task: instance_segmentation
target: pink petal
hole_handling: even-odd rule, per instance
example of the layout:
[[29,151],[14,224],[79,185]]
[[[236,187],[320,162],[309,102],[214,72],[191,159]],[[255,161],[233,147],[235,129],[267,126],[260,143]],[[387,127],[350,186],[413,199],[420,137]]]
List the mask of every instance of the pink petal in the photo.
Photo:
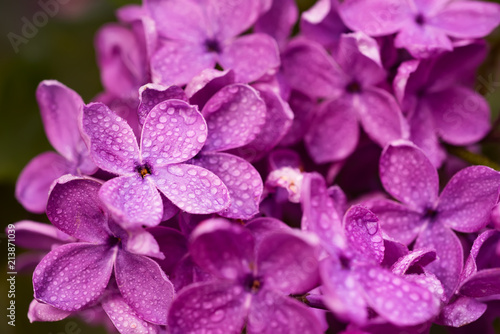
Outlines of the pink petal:
[[28,220],[25,220],[14,223],[16,234],[16,245],[25,248],[36,250],[50,250],[53,245],[62,244],[72,239],[71,237],[66,235],[66,238],[63,237],[65,234],[52,225]]
[[129,306],[136,312],[139,317],[151,323],[165,325],[167,322],[167,313],[174,296],[174,289],[172,284],[156,262],[144,256],[132,254],[125,251],[119,251],[116,259],[115,268],[115,276],[120,292]]
[[159,326],[154,325],[143,320],[139,317],[120,295],[114,294],[105,299],[102,303],[102,307],[120,334],[135,334],[139,333],[144,334],[159,334],[160,330]]
[[183,162],[195,156],[201,149],[205,143],[207,136],[207,126],[205,120],[196,107],[180,100],[168,100],[160,103],[153,108],[149,113],[145,121],[142,133],[141,146],[141,153],[144,161],[150,161],[153,167],[160,167],[175,163]]
[[250,266],[254,266],[254,239],[251,233],[240,226],[233,224],[226,220],[218,218],[206,220],[195,229],[190,237],[189,248],[190,253],[194,261],[204,270],[218,277],[235,280],[252,271]]
[[469,277],[462,285],[459,290],[460,294],[470,297],[476,298],[493,296],[500,294],[500,287],[498,283],[500,279],[500,268],[493,268],[481,270],[474,274]]
[[229,206],[230,202],[228,190],[220,178],[213,173],[204,168],[192,165],[184,164],[174,164],[166,167],[156,169],[155,174],[152,176],[157,187],[169,200],[183,211],[194,214],[205,214],[218,212],[224,210]]
[[207,15],[210,19],[214,33],[218,37],[222,39],[229,39],[242,33],[253,25],[260,13],[261,5],[261,0],[228,0],[223,2],[216,0],[208,0],[205,8],[207,11]]
[[432,209],[434,204],[437,199],[439,183],[436,169],[422,151],[416,147],[406,142],[401,141],[391,144],[385,148],[381,156],[379,166],[381,182],[386,190],[396,199],[406,204],[412,209],[421,212],[428,208]]
[[277,41],[279,46],[284,46],[292,31],[292,29],[298,18],[298,8],[296,2],[293,0],[274,0],[270,9],[260,16],[254,27],[255,32],[261,33],[265,33],[273,37]]
[[464,297],[459,297],[455,300],[444,307],[438,319],[438,323],[447,326],[455,327],[459,327],[464,326],[475,321],[481,317],[487,309],[487,305],[472,298]]
[[256,90],[249,86],[244,84],[231,84],[221,89],[210,98],[205,105],[202,111],[208,126],[208,137],[205,145],[203,151],[221,151],[243,146],[254,140],[261,130],[264,125],[266,118],[266,105],[264,101]]
[[144,179],[137,175],[131,175],[114,178],[104,183],[99,192],[99,197],[113,215],[119,224],[124,228],[139,227],[143,225],[154,226],[160,223],[162,216],[163,204],[160,195],[156,189],[155,184],[151,182],[150,178]]
[[291,127],[280,142],[280,146],[291,146],[299,142],[306,134],[313,118],[314,113],[315,103],[311,98],[297,91],[293,90],[290,95],[288,102],[290,108],[294,115]]
[[79,310],[96,302],[103,293],[110,279],[113,267],[115,249],[107,245],[96,245],[84,243],[72,243],[58,247],[46,255],[36,268],[33,275],[33,282],[35,298],[40,301],[62,310],[71,312]]
[[147,116],[151,110],[159,103],[170,99],[174,99],[183,100],[187,102],[187,97],[181,87],[175,86],[165,86],[153,84],[146,84],[140,88],[139,92],[140,96],[140,104],[137,112],[139,117],[139,123],[143,125]]
[[273,74],[280,65],[280,61],[279,50],[275,40],[266,34],[255,33],[250,35],[245,35],[236,39],[224,49],[219,59],[220,65],[225,69],[233,69],[235,73],[235,78],[237,82],[249,83],[258,79],[268,73]]
[[36,321],[47,322],[51,322],[63,320],[72,314],[72,312],[61,310],[45,303],[40,303],[35,299],[29,304],[28,317],[31,324]]
[[36,213],[41,213],[45,212],[47,202],[49,193],[50,187],[54,180],[65,174],[74,172],[74,167],[70,162],[60,155],[54,152],[44,152],[31,160],[24,168],[19,175],[16,185],[15,194],[16,198],[23,206],[27,210]]
[[411,269],[416,266],[423,267],[430,263],[436,259],[436,251],[429,249],[418,249],[409,252],[409,253],[402,257],[395,263],[391,267],[391,271],[395,274],[403,276]]
[[442,31],[429,25],[419,25],[415,23],[411,23],[406,26],[396,37],[394,44],[396,48],[406,48],[412,56],[418,59],[433,57],[443,52],[453,50],[453,46],[451,41],[447,35]]
[[136,164],[139,159],[139,148],[137,144],[137,140],[131,128],[124,119],[118,116],[106,106],[101,103],[91,103],[84,107],[83,118],[83,130],[88,138],[89,145],[93,160],[99,167],[108,172],[120,174],[126,174],[135,170]]
[[235,219],[249,219],[254,216],[259,212],[259,206],[263,190],[263,185],[261,177],[256,169],[250,163],[243,159],[226,153],[202,153],[197,159],[192,160],[195,165],[205,168],[213,173],[221,179],[228,189],[231,202],[228,208],[218,213],[222,216]]
[[200,110],[202,110],[209,99],[222,88],[235,83],[234,71],[230,70],[224,71],[220,71],[215,69],[207,68],[189,82],[185,88],[185,93],[189,98],[190,104],[197,105]]

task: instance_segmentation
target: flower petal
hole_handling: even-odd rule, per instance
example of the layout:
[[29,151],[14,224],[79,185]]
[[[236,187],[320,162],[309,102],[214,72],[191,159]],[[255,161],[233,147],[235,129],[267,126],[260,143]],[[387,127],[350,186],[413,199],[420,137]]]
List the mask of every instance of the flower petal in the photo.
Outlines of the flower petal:
[[183,162],[195,156],[201,149],[205,143],[207,136],[207,126],[203,117],[196,107],[180,100],[167,100],[156,105],[149,113],[145,121],[142,133],[141,144],[141,153],[144,161],[150,161],[151,165],[155,167],[160,167],[175,163]]
[[120,292],[129,306],[136,312],[139,317],[151,323],[165,325],[167,322],[167,313],[174,296],[174,289],[172,284],[156,262],[142,255],[137,255],[124,251],[119,251],[115,263],[115,276]]
[[162,269],[167,275],[171,276],[175,267],[182,258],[188,253],[187,241],[182,233],[174,229],[161,226],[155,226],[146,230],[153,235],[160,248],[161,252],[165,255],[165,258],[160,260],[156,260],[160,265]]
[[47,216],[54,226],[65,233],[83,241],[100,244],[105,244],[110,234],[108,226],[107,227],[108,218],[98,197],[98,193],[102,184],[92,179],[88,179],[73,177],[61,177],[54,185],[50,194],[47,206]]
[[135,170],[135,165],[139,159],[139,148],[137,144],[137,140],[131,128],[124,119],[118,116],[105,105],[101,103],[90,103],[84,107],[83,118],[83,130],[88,138],[89,145],[93,160],[102,169],[109,172],[119,174],[126,174]]
[[255,243],[252,234],[247,230],[224,219],[209,219],[200,224],[192,233],[189,243],[189,251],[194,261],[204,270],[218,277],[235,280],[245,274],[251,272],[251,266],[254,261],[254,249]]
[[420,234],[416,241],[414,249],[425,248],[432,248],[436,250],[437,260],[426,266],[427,270],[435,275],[442,283],[444,290],[444,295],[447,301],[452,296],[459,282],[459,276],[463,267],[463,251],[462,246],[458,238],[452,230],[438,222],[431,222]]
[[207,169],[212,172],[222,180],[228,189],[231,202],[228,208],[218,213],[220,215],[228,218],[248,220],[259,212],[259,206],[263,190],[263,183],[260,175],[256,169],[248,162],[242,158],[225,153],[202,153],[192,162],[196,165]]
[[422,227],[425,222],[423,219],[422,214],[406,207],[406,206],[388,199],[379,199],[362,203],[379,218],[382,231],[391,239],[402,243],[408,245],[416,238]]
[[15,194],[16,198],[23,206],[27,210],[36,213],[41,213],[45,212],[48,197],[51,184],[58,178],[63,175],[74,171],[74,167],[70,162],[60,155],[54,152],[44,152],[31,160],[24,168],[19,175],[16,185]]
[[205,152],[210,151],[222,151],[242,146],[254,140],[261,130],[266,120],[266,105],[256,90],[249,86],[244,84],[231,84],[221,89],[208,100],[203,109],[202,113],[206,120],[208,127],[208,137],[203,149]]
[[256,264],[258,275],[262,276],[264,289],[269,289],[287,294],[298,294],[308,292],[319,283],[318,269],[317,248],[320,239],[307,239],[302,237],[303,235],[295,234],[291,231],[277,231],[266,235],[258,245]]
[[466,297],[457,297],[459,298],[450,303],[443,308],[440,315],[438,319],[438,323],[447,326],[456,327],[460,327],[466,325],[475,321],[481,317],[487,309],[487,305],[472,298]]
[[137,111],[139,119],[139,123],[143,125],[148,114],[155,106],[161,102],[171,99],[175,99],[182,100],[187,102],[188,100],[187,96],[181,88],[177,86],[165,86],[154,84],[146,84],[140,88],[139,92],[140,96],[140,104]]
[[144,225],[149,226],[154,226],[159,224],[161,220],[163,212],[163,202],[154,184],[148,176],[144,180],[138,175],[133,175],[129,176],[123,176],[112,179],[103,184],[99,192],[99,199],[103,202],[119,224],[125,229]]
[[289,36],[291,35],[292,29],[298,18],[298,7],[295,1],[291,0],[274,0],[272,3],[271,8],[259,17],[258,21],[254,24],[254,31],[260,33],[265,33],[273,37],[277,42],[280,47],[285,45]]
[[[498,242],[500,237],[500,231],[494,230],[487,230],[478,235],[471,248],[469,256],[466,261],[462,272],[460,276],[460,282],[462,282],[469,277],[477,272],[478,268],[477,257],[482,249],[484,244],[486,250],[489,245],[490,247],[492,241],[495,246]],[[487,249],[488,253],[494,253]]]
[[411,251],[409,253],[402,257],[395,263],[391,267],[391,271],[395,274],[403,276],[413,267],[417,266],[421,267],[425,266],[430,263],[436,259],[436,253],[434,250],[421,248],[423,249],[419,249]]
[[160,334],[160,327],[147,322],[141,319],[132,309],[121,296],[117,294],[113,294],[105,299],[102,303],[102,307],[120,334],[135,334],[139,333],[144,334]]
[[172,334],[178,334],[193,333],[202,330],[232,334],[236,334],[240,333],[244,325],[245,319],[248,313],[248,309],[245,305],[249,296],[242,288],[231,283],[223,282],[209,282],[207,283],[195,283],[184,289],[179,293],[173,303],[168,316],[168,325]]
[[416,147],[406,142],[401,141],[388,145],[384,150],[381,156],[379,166],[380,174],[380,178],[385,190],[398,200],[406,204],[412,209],[422,211],[429,208],[432,209],[434,204],[437,199],[439,183],[436,169],[422,151]]
[[447,35],[441,30],[428,25],[419,25],[415,23],[410,23],[401,30],[394,40],[394,44],[396,48],[404,48],[408,50],[412,56],[418,59],[433,57],[443,52],[453,50],[453,46],[451,41]]
[[438,135],[445,141],[454,145],[466,145],[478,142],[481,139],[487,134],[491,127],[490,122],[490,110],[487,101],[479,94],[467,88],[458,86],[425,96],[425,101],[432,113]]
[[189,98],[190,104],[197,105],[200,110],[202,110],[209,99],[217,92],[224,87],[235,83],[234,72],[233,70],[220,71],[215,69],[207,68],[189,82],[185,88],[185,93]]
[[218,212],[227,208],[230,204],[228,189],[218,176],[204,168],[192,165],[184,164],[176,164],[161,168],[157,168],[153,177],[157,188],[174,204],[182,210],[194,214],[205,214]]
[[53,225],[26,220],[25,220],[14,223],[16,234],[16,245],[20,247],[35,250],[51,250],[52,246],[64,243],[72,239],[71,237],[60,231]]
[[72,312],[61,310],[45,303],[40,303],[35,299],[29,304],[28,317],[31,324],[36,321],[45,322],[45,321],[50,322],[59,321],[66,318],[72,314]]
[[315,103],[311,98],[297,91],[292,90],[288,102],[290,108],[294,115],[291,127],[280,142],[280,146],[291,146],[299,142],[305,136],[313,118]]
[[500,287],[498,283],[500,280],[500,268],[493,268],[489,269],[483,269],[472,275],[463,283],[459,290],[460,294],[470,297],[475,298],[487,297],[500,294]]
[[352,101],[347,98],[341,98],[324,103],[318,112],[311,125],[304,139],[309,153],[315,162],[319,164],[329,162],[341,160],[347,158],[354,150],[358,142],[359,132],[359,127],[357,118],[353,108]]
[[278,333],[301,334],[316,334],[323,333],[321,324],[312,309],[288,296],[285,296],[271,290],[266,290],[252,298],[252,303],[249,311],[247,329],[249,333],[254,333],[271,334]]
[[464,169],[455,174],[445,187],[441,194],[437,208],[438,214],[437,219],[441,223],[460,232],[477,232],[489,223],[491,211],[498,199],[500,183],[500,173],[490,168],[483,166],[473,166]]
[[110,279],[113,267],[115,249],[107,245],[96,245],[84,243],[72,243],[58,247],[46,255],[36,268],[33,274],[33,283],[35,299],[48,304],[64,311],[77,311],[95,302],[103,293]]
[[253,25],[259,14],[261,6],[260,0],[227,0],[222,2],[217,0],[208,0],[205,8],[207,11],[207,15],[211,22],[214,33],[218,38],[225,40],[236,36],[242,33]]

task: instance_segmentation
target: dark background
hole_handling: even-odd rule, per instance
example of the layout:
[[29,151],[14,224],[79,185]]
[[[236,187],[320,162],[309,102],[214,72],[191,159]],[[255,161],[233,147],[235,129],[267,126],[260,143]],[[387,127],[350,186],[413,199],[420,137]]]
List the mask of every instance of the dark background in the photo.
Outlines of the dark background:
[[[7,36],[11,32],[20,35],[23,24],[22,17],[27,18],[31,23],[34,14],[41,10],[38,0],[0,0],[0,220],[0,333],[5,334],[37,333],[58,334],[96,334],[105,333],[105,329],[90,327],[76,319],[68,319],[53,323],[29,323],[26,314],[33,294],[30,275],[18,275],[16,279],[16,327],[8,326],[6,317],[7,299],[6,277],[7,245],[4,227],[11,223],[25,219],[40,221],[46,221],[46,217],[29,214],[16,201],[14,197],[15,182],[21,170],[35,155],[52,148],[45,137],[35,97],[35,90],[40,81],[47,79],[56,79],[73,89],[81,95],[85,102],[89,102],[102,89],[96,64],[93,43],[94,36],[98,28],[108,22],[115,22],[114,9],[129,3],[140,3],[140,0],[61,0],[59,13],[48,21],[28,43],[19,46],[19,52],[15,52]],[[476,89],[486,96],[492,108],[493,121],[500,112],[500,29],[487,38],[492,47],[489,57],[479,72],[478,77],[488,81],[492,78],[497,84],[487,88],[479,79]],[[500,143],[489,143],[485,152],[492,160],[500,162]],[[302,11],[312,5],[313,0],[297,0]],[[18,249],[18,254],[23,251]]]

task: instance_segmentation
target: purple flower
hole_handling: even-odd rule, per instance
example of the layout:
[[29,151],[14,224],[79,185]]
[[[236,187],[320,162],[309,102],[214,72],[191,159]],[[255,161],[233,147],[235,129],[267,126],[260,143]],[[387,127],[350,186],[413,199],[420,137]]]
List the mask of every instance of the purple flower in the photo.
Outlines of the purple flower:
[[196,155],[204,145],[207,137],[207,124],[196,108],[181,100],[168,100],[158,104],[147,114],[142,131],[140,146],[127,123],[103,104],[94,103],[84,107],[83,130],[88,137],[92,157],[97,165],[104,170],[119,175],[105,183],[98,193],[101,199],[124,226],[156,225],[161,221],[163,214],[163,203],[158,189],[178,207],[187,212],[200,214],[218,212],[229,206],[228,189],[217,176],[203,168],[183,163]]
[[248,333],[273,333],[277,331],[291,333],[321,333],[320,325],[314,314],[304,305],[286,295],[293,293],[307,292],[317,284],[317,264],[316,253],[313,241],[298,236],[292,232],[280,231],[270,232],[257,241],[247,229],[220,219],[212,219],[202,223],[194,230],[190,240],[189,249],[195,262],[216,277],[213,281],[193,284],[179,293],[173,303],[169,313],[169,328],[173,334],[210,330],[228,333],[240,333],[245,323]]
[[[321,264],[320,269],[323,285],[323,300],[326,306],[342,319],[364,326],[369,321],[368,306],[382,318],[397,326],[411,326],[427,322],[438,314],[440,306],[439,294],[442,293],[442,288],[435,276],[426,274],[422,267],[435,258],[435,253],[425,250],[409,253],[398,259],[392,266],[391,270],[381,267],[385,256],[385,244],[377,217],[367,209],[361,206],[353,206],[346,212],[342,222],[336,212],[332,199],[328,196],[325,182],[319,174],[306,174],[302,188],[303,195],[301,199],[304,212],[302,228],[317,233],[322,245],[329,255]],[[410,272],[417,273],[412,275],[405,275]]]
[[340,14],[347,26],[356,31],[362,31],[371,36],[381,36],[396,33],[395,46],[399,48],[406,48],[415,58],[427,58],[443,51],[451,51],[453,47],[453,40],[481,38],[490,33],[500,22],[500,5],[481,1],[454,1],[440,0],[436,1],[414,0],[405,1],[391,0],[347,0],[340,7]]
[[225,69],[234,69],[237,82],[252,82],[280,65],[278,48],[274,39],[267,35],[259,33],[236,37],[254,24],[261,10],[261,0],[234,0],[221,2],[216,0],[195,1],[191,0],[149,0],[144,2],[146,10],[154,21],[159,40],[158,46],[150,60],[153,81],[167,85],[174,84],[180,85],[188,83],[191,79],[205,69],[214,67],[217,62]]
[[97,196],[102,183],[89,179],[64,176],[53,186],[47,206],[47,216],[57,228],[80,241],[59,246],[46,255],[36,268],[33,275],[33,284],[36,299],[63,311],[74,312],[95,304],[103,294],[113,273],[121,295],[126,302],[142,319],[155,324],[166,324],[166,315],[174,294],[173,286],[157,263],[142,254],[160,256],[157,245],[155,250],[153,238],[142,243],[134,235],[123,230],[111,219]]
[[407,137],[406,124],[396,101],[392,95],[377,86],[385,82],[386,74],[381,64],[379,50],[376,41],[361,33],[354,33],[343,36],[332,59],[321,46],[304,39],[298,39],[290,43],[283,57],[283,71],[291,87],[315,98],[328,98],[317,111],[314,119],[305,137],[306,146],[315,163],[323,163],[345,159],[353,152],[358,142],[360,122],[368,136],[381,146],[393,140]]
[[44,213],[50,187],[54,180],[65,174],[82,175],[92,175],[97,169],[91,158],[88,150],[80,134],[78,122],[81,115],[84,104],[80,96],[75,92],[57,81],[45,80],[37,87],[37,99],[40,109],[42,119],[48,140],[57,152],[45,152],[32,159],[20,174],[16,186],[16,199],[28,210],[35,213]]
[[475,80],[475,72],[486,56],[486,47],[484,42],[474,42],[454,49],[430,60],[412,60],[402,63],[399,68],[394,83],[395,94],[408,120],[410,127],[410,139],[425,152],[435,166],[439,167],[443,162],[445,155],[439,143],[439,138],[449,144],[461,146],[475,143],[485,136],[490,129],[490,111],[487,101],[479,94],[471,89]]
[[463,169],[453,176],[439,196],[439,183],[436,169],[421,150],[407,142],[396,142],[386,147],[380,159],[380,177],[385,190],[398,201],[383,199],[366,203],[369,207],[380,219],[382,229],[388,237],[408,245],[416,238],[415,249],[426,247],[435,249],[439,259],[428,266],[429,271],[435,274],[443,284],[448,300],[457,288],[463,265],[463,252],[461,244],[453,230],[467,233],[479,231],[488,224],[491,210],[496,203],[500,181],[500,173],[483,166],[475,166]]

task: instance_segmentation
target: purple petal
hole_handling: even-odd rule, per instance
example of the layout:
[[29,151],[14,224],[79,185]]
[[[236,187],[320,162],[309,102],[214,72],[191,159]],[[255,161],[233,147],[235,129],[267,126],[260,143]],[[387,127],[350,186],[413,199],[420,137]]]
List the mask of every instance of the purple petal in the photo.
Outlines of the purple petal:
[[[243,150],[244,154],[240,155],[250,161],[256,161],[262,159],[271,149],[277,145],[289,130],[294,116],[288,104],[282,100],[280,96],[267,87],[266,88],[259,86],[258,90],[266,105],[265,123],[258,135],[254,140],[243,147],[233,150],[237,155],[239,151]],[[250,155],[247,152],[255,152]]]
[[264,236],[258,247],[256,264],[258,275],[262,277],[265,288],[289,294],[297,294],[307,292],[319,284],[317,251],[316,247],[319,243],[319,240],[315,238],[302,238],[303,235],[293,234],[292,231],[277,231]]
[[278,149],[271,152],[268,157],[270,169],[272,171],[287,167],[294,168],[292,169],[297,169],[301,168],[302,164],[301,159],[299,154],[293,150],[289,149]]
[[290,231],[290,227],[283,222],[277,219],[269,217],[262,217],[256,218],[248,222],[245,226],[249,231],[251,231],[255,239],[255,243],[259,244],[262,240],[268,233],[279,232],[286,232]]
[[214,68],[216,61],[215,55],[207,51],[203,45],[175,40],[162,40],[161,46],[153,55],[150,60],[153,82],[165,85],[182,85],[186,84],[194,77],[207,68]]
[[202,153],[192,162],[196,165],[205,168],[213,173],[221,179],[228,189],[231,202],[228,208],[218,214],[222,216],[235,219],[249,219],[257,214],[259,210],[259,206],[263,190],[263,185],[261,177],[256,169],[250,163],[243,159],[226,153]]
[[484,166],[473,166],[462,170],[453,176],[441,194],[437,208],[439,222],[460,232],[476,232],[487,225],[490,220],[490,214],[492,209],[496,203],[498,198],[500,182],[500,173],[494,170]]
[[486,230],[479,235],[474,242],[471,248],[469,256],[466,261],[462,272],[460,276],[460,282],[462,282],[473,274],[477,272],[478,268],[476,260],[479,253],[483,245],[488,245],[487,241],[499,242],[497,240],[500,236],[500,232],[495,230]]
[[242,146],[254,140],[261,130],[266,120],[266,105],[260,97],[258,92],[250,86],[243,84],[233,84],[225,87],[220,90],[207,101],[202,111],[208,126],[208,137],[205,145],[203,151],[221,151]]
[[235,83],[234,71],[230,70],[224,71],[220,71],[215,69],[207,68],[189,82],[185,88],[185,93],[189,98],[190,104],[197,105],[200,110],[202,110],[208,100],[217,92],[224,87]]
[[445,51],[449,51],[453,50],[452,42],[444,32],[429,25],[419,25],[412,23],[414,24],[408,24],[396,37],[394,42],[395,48],[406,48],[412,56],[418,59],[423,58],[429,58],[437,55]]
[[25,220],[14,223],[16,234],[16,245],[20,247],[35,250],[50,250],[53,245],[59,245],[71,240],[71,237],[66,235],[55,227],[51,225],[27,220]]
[[459,290],[460,294],[470,297],[477,298],[483,297],[487,297],[500,294],[500,286],[498,283],[500,280],[500,268],[494,268],[488,269],[481,270],[469,277],[462,285]]
[[105,299],[102,303],[102,307],[120,334],[135,334],[139,333],[144,334],[159,334],[160,330],[159,326],[154,325],[141,319],[125,301],[120,295],[114,294]]
[[436,169],[422,151],[414,146],[404,142],[398,142],[390,145],[385,148],[380,159],[379,168],[381,181],[384,187],[393,197],[414,209],[421,211],[427,208],[432,208],[437,199],[439,183]]
[[260,16],[254,27],[254,31],[260,33],[265,33],[273,37],[277,42],[280,47],[284,46],[291,33],[292,29],[298,18],[298,8],[296,2],[292,0],[274,0],[270,9]]
[[163,203],[163,215],[161,219],[162,223],[169,220],[179,213],[179,208],[173,204],[170,200],[163,195],[163,193],[160,193],[161,198]]
[[259,14],[261,7],[261,0],[231,0],[225,1],[209,0],[206,7],[207,15],[210,19],[213,26],[214,33],[221,39],[228,39],[236,36],[242,33],[253,25]]
[[184,164],[176,164],[162,168],[158,168],[152,176],[157,188],[174,204],[182,210],[194,214],[205,214],[219,212],[227,208],[230,204],[228,189],[218,176],[204,168],[192,165]]
[[147,161],[149,160],[154,167],[159,167],[181,162],[183,162],[195,156],[201,149],[205,143],[207,136],[207,126],[203,117],[196,108],[181,100],[167,100],[156,105],[149,113],[145,121],[142,134],[141,145],[141,152],[143,160]]
[[379,218],[382,231],[391,239],[395,240],[408,246],[417,236],[425,222],[423,219],[422,214],[394,201],[385,199],[381,199],[362,203],[365,205]]
[[267,35],[258,33],[250,34],[238,38],[223,50],[219,60],[220,65],[225,69],[233,69],[235,73],[235,78],[237,82],[249,83],[255,81],[267,73],[273,73],[280,65],[280,59],[278,47],[274,39]]
[[267,290],[258,294],[253,298],[248,317],[247,329],[249,333],[254,333],[271,334],[278,333],[301,334],[311,334],[323,332],[320,321],[314,313],[312,309],[288,296],[284,296],[271,290]]
[[188,252],[186,239],[182,233],[174,229],[161,226],[149,228],[146,230],[152,234],[160,247],[161,252],[165,255],[165,258],[161,260],[156,260],[167,275],[171,276],[175,267],[178,263]]
[[415,249],[424,248],[432,248],[436,250],[437,260],[425,267],[441,281],[445,292],[445,296],[447,300],[451,297],[458,285],[459,277],[463,267],[463,251],[462,246],[458,238],[453,231],[438,222],[430,222],[430,224],[422,231],[417,239],[414,247]]
[[175,99],[182,100],[187,102],[188,100],[187,96],[181,88],[177,86],[165,86],[154,84],[148,84],[141,87],[139,91],[140,95],[140,104],[138,110],[139,123],[143,125],[149,112],[159,103],[170,99]]
[[334,98],[339,96],[348,80],[332,59],[320,45],[304,39],[297,39],[289,43],[282,56],[282,69],[285,76],[291,87],[313,98]]
[[427,103],[432,113],[438,135],[445,141],[454,145],[465,145],[475,143],[485,136],[491,128],[490,123],[490,110],[487,101],[479,94],[467,88],[458,86],[449,89],[434,93],[425,96],[425,103]]
[[151,323],[165,325],[167,322],[167,312],[173,299],[174,293],[174,289],[172,284],[156,262],[144,256],[131,254],[125,251],[119,251],[115,263],[115,276],[120,292],[129,306],[137,313],[139,317]]
[[460,327],[466,325],[475,321],[481,317],[487,309],[487,305],[472,298],[464,297],[457,297],[459,298],[447,305],[443,308],[440,315],[438,319],[438,323],[447,326],[456,327]]
[[104,170],[113,173],[122,174],[126,174],[135,170],[135,165],[139,158],[139,148],[137,144],[137,140],[131,128],[124,119],[118,116],[106,106],[101,103],[92,103],[84,107],[83,118],[83,130],[88,137],[92,158],[97,165]]
[[400,258],[405,256],[409,252],[407,247],[403,244],[395,241],[384,239],[384,248],[385,248],[383,261],[381,264],[381,266],[386,268],[394,265]]
[[218,277],[234,280],[251,271],[251,267],[254,261],[254,239],[250,232],[241,227],[223,219],[211,219],[205,221],[196,228],[192,233],[189,244],[189,251],[194,261],[204,270]]
[[61,310],[47,304],[41,303],[35,299],[29,304],[28,317],[31,324],[36,321],[45,322],[50,322],[59,321],[64,319],[71,315],[72,312]]
[[74,172],[74,167],[70,162],[60,155],[54,152],[44,152],[31,160],[24,168],[19,175],[16,185],[15,195],[17,200],[21,203],[26,210],[36,213],[41,213],[45,212],[47,202],[49,193],[50,187],[54,180],[65,174]]
[[139,44],[133,32],[129,29],[116,24],[108,24],[99,30],[95,40],[97,56],[97,60],[100,70],[102,83],[106,90],[120,97],[128,97],[136,92],[138,87],[143,83],[147,81],[146,66]]
[[414,93],[415,88],[413,87],[414,85],[423,84],[419,82],[415,83],[416,79],[421,79],[420,76],[414,74],[422,63],[418,60],[410,60],[401,63],[397,70],[397,73],[394,79],[393,86],[395,96],[397,100],[403,107],[405,109],[407,102],[404,100],[408,98],[408,93]]
[[340,98],[335,100],[327,102],[321,108],[318,112],[308,132],[305,137],[305,141],[309,154],[317,164],[341,160],[347,158],[354,150],[358,142],[359,132],[359,128],[356,114],[352,108],[352,101],[346,98]]
[[449,35],[458,38],[479,38],[484,37],[500,24],[500,5],[493,3],[489,3],[482,1],[462,1],[458,2],[451,2],[437,15],[428,23],[444,31]]
[[47,216],[54,226],[65,233],[78,239],[96,244],[105,244],[110,234],[107,224],[108,220],[107,216],[104,212],[103,207],[98,197],[98,193],[101,186],[101,183],[94,180],[74,177],[61,177],[54,185],[50,194],[47,206]]
[[33,275],[33,283],[35,298],[38,300],[65,311],[77,311],[95,302],[103,293],[111,276],[116,249],[106,245],[95,245],[84,243],[72,243],[58,247],[46,255],[36,268]]
[[368,304],[381,316],[397,326],[410,326],[420,324],[430,320],[436,316],[440,310],[440,301],[429,290],[418,285],[407,281],[404,278],[394,274],[383,268],[371,267],[359,267],[356,271],[360,277],[359,282],[363,287],[366,294]]
[[320,266],[320,272],[323,284],[322,288],[323,294],[323,300],[326,306],[335,313],[336,316],[345,321],[350,321],[361,324],[365,322],[368,318],[367,306],[364,297],[364,293],[362,287],[357,281],[354,275],[349,271],[342,269],[338,259],[330,257],[322,262]]
[[81,114],[84,103],[80,96],[75,92],[59,82],[51,80],[43,81],[38,87],[36,94],[46,134],[49,141],[54,148],[69,161],[78,162],[81,158],[88,159],[88,151],[81,137],[78,125],[78,120]]
[[345,1],[339,8],[339,14],[347,26],[354,31],[362,31],[371,36],[379,36],[388,35],[396,32],[403,28],[408,21],[411,20],[411,11],[410,4],[405,1],[403,2],[396,0],[353,0],[351,1]]
[[354,103],[360,103],[356,109],[359,114],[359,118],[362,125],[369,137],[383,147],[390,142],[395,140],[408,137],[408,133],[407,126],[397,103],[393,96],[385,91],[377,88],[369,88],[364,91]]
[[343,225],[345,229],[345,233],[350,249],[356,254],[359,261],[366,263],[374,263],[379,264],[382,262],[384,255],[384,243],[381,232],[379,228],[379,220],[372,212],[361,206],[357,205],[352,207],[345,213]]
[[144,180],[138,175],[131,175],[114,178],[103,184],[99,192],[99,197],[113,215],[119,224],[124,228],[139,227],[143,225],[152,226],[158,225],[161,220],[163,212],[163,203],[159,193],[156,189],[154,182],[148,177]]
[[403,276],[411,269],[416,266],[423,267],[430,263],[436,259],[436,251],[429,249],[418,249],[409,252],[409,253],[402,257],[395,263],[391,267],[391,271],[395,274]]
[[293,90],[292,91],[289,98],[288,103],[294,115],[291,127],[280,142],[280,146],[290,146],[296,144],[305,136],[313,118],[315,103],[311,98],[297,91]]
[[165,259],[165,254],[161,251],[158,243],[152,234],[142,228],[138,228],[134,230],[127,230],[128,234],[125,243],[125,238],[122,239],[123,249],[124,249],[134,254],[147,256],[162,260]]
[[168,316],[168,325],[172,334],[181,334],[197,332],[201,330],[225,333],[240,333],[243,327],[248,311],[248,306],[245,305],[248,295],[241,287],[233,284],[224,282],[216,283],[209,282],[207,283],[196,283],[181,291],[177,296],[173,303]]

